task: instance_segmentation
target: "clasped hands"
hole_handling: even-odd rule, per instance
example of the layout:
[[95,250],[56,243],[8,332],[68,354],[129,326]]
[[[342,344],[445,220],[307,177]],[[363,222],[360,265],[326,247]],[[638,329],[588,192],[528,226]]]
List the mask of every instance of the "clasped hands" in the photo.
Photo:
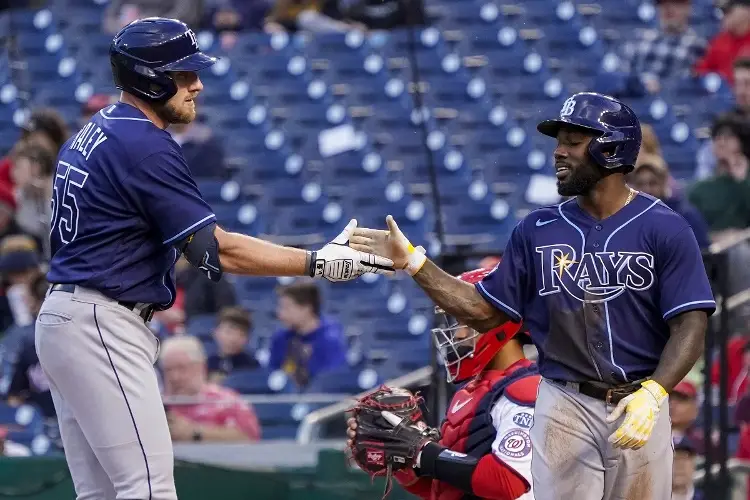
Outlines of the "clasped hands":
[[382,230],[357,227],[357,220],[353,218],[338,236],[320,250],[310,253],[310,277],[321,277],[333,282],[355,279],[365,273],[392,275],[397,270],[405,270],[412,275],[419,271],[426,259],[424,247],[414,247],[400,230],[394,219],[389,215],[386,220],[389,230]]

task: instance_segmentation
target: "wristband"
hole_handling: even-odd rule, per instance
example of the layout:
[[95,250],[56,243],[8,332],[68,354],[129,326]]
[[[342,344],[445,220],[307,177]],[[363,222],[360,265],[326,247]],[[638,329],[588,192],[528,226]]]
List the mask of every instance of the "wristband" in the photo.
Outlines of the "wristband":
[[307,275],[311,277],[315,277],[315,263],[317,259],[317,251],[308,251],[306,254],[306,261]]
[[409,274],[410,276],[414,276],[418,272],[419,272],[426,261],[426,257],[425,254],[419,251],[409,242],[407,249],[409,253],[407,263],[405,269]]

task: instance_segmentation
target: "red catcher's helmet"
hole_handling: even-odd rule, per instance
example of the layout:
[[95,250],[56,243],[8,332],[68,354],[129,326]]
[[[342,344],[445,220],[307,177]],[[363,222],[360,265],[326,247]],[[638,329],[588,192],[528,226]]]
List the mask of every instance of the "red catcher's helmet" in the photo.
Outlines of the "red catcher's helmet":
[[[439,326],[432,330],[433,337],[441,357],[446,367],[448,382],[460,382],[478,375],[494,357],[507,343],[511,339],[521,331],[522,324],[509,321],[485,333],[480,333],[469,327],[460,323],[441,308],[436,307]],[[458,275],[459,279],[473,285],[479,282],[490,273],[492,269],[478,269]]]

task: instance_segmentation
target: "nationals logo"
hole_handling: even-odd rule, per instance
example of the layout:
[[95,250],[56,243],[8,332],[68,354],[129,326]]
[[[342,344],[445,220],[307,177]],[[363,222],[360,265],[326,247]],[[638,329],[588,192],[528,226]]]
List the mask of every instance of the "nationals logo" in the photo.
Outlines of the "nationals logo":
[[375,465],[384,466],[384,451],[375,449],[366,449],[366,461],[368,464]]
[[498,450],[501,454],[514,458],[521,458],[528,455],[531,451],[531,442],[529,434],[525,431],[516,429],[509,432],[503,437],[499,445]]

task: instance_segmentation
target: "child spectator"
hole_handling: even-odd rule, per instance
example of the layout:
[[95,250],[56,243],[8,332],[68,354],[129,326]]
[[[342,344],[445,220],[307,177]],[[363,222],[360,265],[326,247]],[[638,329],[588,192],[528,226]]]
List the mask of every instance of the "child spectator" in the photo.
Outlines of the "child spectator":
[[334,369],[345,364],[345,342],[341,326],[338,322],[321,317],[321,300],[318,285],[310,282],[298,282],[278,289],[277,317],[286,328],[275,333],[271,340],[269,369],[282,369],[289,374],[299,387],[307,386],[311,379],[321,372]]
[[702,500],[705,498],[702,491],[695,490],[693,478],[696,470],[696,455],[697,451],[695,445],[689,438],[684,437],[674,443],[673,475],[672,486],[672,500]]
[[218,383],[233,370],[258,368],[259,364],[255,357],[248,349],[248,344],[252,328],[251,316],[248,311],[239,307],[231,307],[223,309],[219,314],[218,324],[213,334],[218,348],[218,352],[208,357],[209,380]]

